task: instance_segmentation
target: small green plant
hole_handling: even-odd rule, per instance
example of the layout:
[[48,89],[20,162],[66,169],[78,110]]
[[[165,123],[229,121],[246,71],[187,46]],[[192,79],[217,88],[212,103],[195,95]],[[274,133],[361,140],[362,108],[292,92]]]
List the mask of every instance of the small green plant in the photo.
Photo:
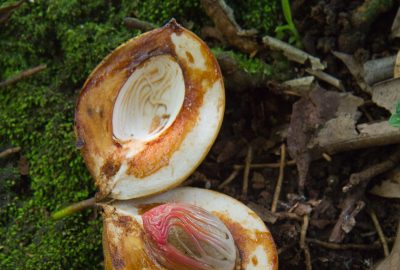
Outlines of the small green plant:
[[293,44],[297,47],[302,47],[301,40],[298,32],[294,24],[292,17],[290,5],[289,0],[281,0],[281,2],[283,14],[287,24],[276,27],[275,30],[276,34],[279,39],[283,39],[285,37],[285,33],[289,31],[289,36],[288,43]]
[[395,127],[396,127],[400,128],[400,100],[399,103],[398,103],[396,108],[396,112],[393,114],[392,115],[389,120],[389,124]]

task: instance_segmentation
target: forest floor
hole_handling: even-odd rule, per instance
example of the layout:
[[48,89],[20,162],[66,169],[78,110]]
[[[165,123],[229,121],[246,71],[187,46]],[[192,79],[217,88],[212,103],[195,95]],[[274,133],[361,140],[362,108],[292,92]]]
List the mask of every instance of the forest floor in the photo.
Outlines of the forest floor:
[[[331,0],[317,1],[292,1],[291,14],[297,32],[281,31],[280,38],[291,43],[280,43],[263,33],[252,31],[237,14],[238,1],[230,1],[235,17],[220,2],[203,0],[203,6],[196,6],[210,18],[204,25],[192,29],[213,48],[224,76],[226,89],[226,112],[221,131],[209,154],[197,170],[182,184],[217,190],[240,200],[260,215],[273,235],[278,249],[280,269],[369,269],[394,270],[400,263],[400,240],[395,241],[400,215],[400,130],[396,127],[396,108],[400,98],[400,72],[396,60],[400,45],[400,14],[398,2],[370,0],[348,1]],[[46,261],[51,269],[95,269],[101,265],[99,226],[93,213],[79,214],[77,218],[58,224],[59,228],[54,233],[73,227],[75,231],[68,231],[68,237],[78,239],[80,226],[92,226],[92,231],[80,233],[87,238],[97,234],[97,238],[85,252],[93,252],[91,259],[96,260],[96,264],[80,261],[71,264],[61,258],[57,263],[51,262],[56,250],[27,264],[12,262],[17,256],[19,247],[31,253],[36,245],[48,249],[52,244],[41,240],[41,230],[21,221],[22,226],[11,222],[26,219],[28,201],[36,207],[35,214],[49,217],[49,213],[69,201],[84,199],[95,193],[87,173],[82,173],[82,161],[76,153],[60,161],[81,169],[69,169],[76,174],[84,174],[85,190],[73,197],[55,195],[59,203],[31,203],[34,198],[50,198],[60,187],[42,188],[46,180],[35,177],[42,172],[38,169],[31,172],[27,164],[32,164],[32,141],[11,134],[16,124],[7,120],[14,110],[4,96],[3,107],[4,126],[1,130],[1,166],[18,168],[20,176],[12,178],[14,182],[1,189],[2,234],[11,230],[31,230],[35,237],[27,235],[16,239],[19,246],[7,247],[13,241],[7,235],[0,236],[0,269],[13,269],[11,265],[18,265],[20,269]],[[9,86],[39,75],[46,66],[37,65],[36,69],[24,69],[25,73],[5,72],[7,65],[1,62],[0,90],[5,96],[13,90]],[[122,14],[127,29],[144,30],[154,27],[149,18],[142,18],[142,24],[125,18],[133,14]],[[70,90],[74,93],[69,96],[73,101],[76,90],[83,78],[76,74],[78,79],[57,84],[63,95]],[[68,126],[64,126],[72,134],[73,105],[69,105]],[[52,248],[75,249],[72,240]],[[0,13],[0,24],[14,14]],[[80,188],[78,179],[72,188],[65,188],[71,192]],[[124,34],[112,41],[116,45],[128,35]],[[20,196],[26,201],[26,206],[16,202]],[[186,18],[184,26],[191,27],[190,18]],[[287,13],[286,20],[280,19],[282,24],[290,24]],[[0,180],[11,177],[2,173]],[[386,264],[376,265],[386,257]],[[43,228],[51,227],[54,223],[46,223]],[[85,75],[92,66],[80,72]],[[110,48],[106,47],[102,52],[103,56]],[[40,161],[39,165],[43,167],[47,161]],[[74,258],[73,251],[65,255]]]

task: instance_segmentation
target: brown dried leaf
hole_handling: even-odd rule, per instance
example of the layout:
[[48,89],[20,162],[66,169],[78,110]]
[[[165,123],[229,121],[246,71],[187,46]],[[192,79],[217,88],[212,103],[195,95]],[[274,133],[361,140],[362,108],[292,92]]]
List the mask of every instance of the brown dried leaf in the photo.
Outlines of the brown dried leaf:
[[392,171],[386,176],[386,179],[382,183],[375,186],[371,189],[370,193],[376,195],[386,198],[400,198],[400,169],[396,169]]
[[319,144],[331,140],[332,136],[339,136],[337,137],[349,136],[349,131],[352,136],[357,134],[355,130],[355,122],[359,116],[357,112],[357,107],[362,104],[362,99],[349,94],[339,93],[331,91],[327,91],[318,86],[307,96],[302,98],[294,104],[287,139],[289,153],[292,158],[296,160],[297,167],[299,174],[299,189],[303,188],[308,173],[309,163],[314,159],[320,157],[321,151]]
[[388,110],[392,113],[395,113],[397,104],[400,99],[400,78],[394,78],[396,79],[387,80],[380,83],[376,84],[372,87],[372,101],[373,101],[378,105]]
[[397,12],[391,28],[391,37],[394,38],[399,38],[400,36],[400,7]]

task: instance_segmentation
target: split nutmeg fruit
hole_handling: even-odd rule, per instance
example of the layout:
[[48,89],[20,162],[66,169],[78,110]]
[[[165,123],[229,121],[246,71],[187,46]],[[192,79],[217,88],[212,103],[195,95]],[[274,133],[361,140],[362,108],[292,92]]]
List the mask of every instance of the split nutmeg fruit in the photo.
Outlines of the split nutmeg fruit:
[[173,20],[163,27],[143,34],[121,45],[105,58],[89,76],[79,96],[76,111],[76,132],[83,156],[99,190],[97,195],[98,205],[102,207],[104,220],[103,241],[106,269],[137,269],[202,270],[277,269],[277,253],[270,233],[263,222],[254,212],[238,201],[228,196],[213,191],[196,188],[174,188],[184,181],[197,167],[209,151],[219,131],[223,118],[225,102],[223,79],[217,62],[204,42]]

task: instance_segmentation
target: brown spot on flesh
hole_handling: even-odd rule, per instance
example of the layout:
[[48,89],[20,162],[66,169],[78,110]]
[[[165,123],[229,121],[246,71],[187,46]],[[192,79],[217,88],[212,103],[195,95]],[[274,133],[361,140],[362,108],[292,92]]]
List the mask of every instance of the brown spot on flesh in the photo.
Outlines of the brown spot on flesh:
[[155,207],[159,206],[160,205],[165,204],[163,203],[151,203],[149,204],[138,205],[137,207],[139,216],[140,215],[141,215]]
[[102,167],[101,170],[102,175],[103,175],[108,179],[114,176],[118,171],[121,165],[121,162],[116,160],[111,159],[107,161],[106,162]]
[[250,258],[251,254],[258,248],[256,247],[262,246],[264,249],[269,261],[272,263],[273,267],[272,269],[277,270],[278,268],[278,259],[275,245],[272,237],[269,232],[263,232],[256,230],[255,232],[244,228],[241,224],[234,221],[227,216],[221,213],[213,212],[213,214],[219,218],[227,227],[230,231],[233,237],[241,258],[241,269],[244,269],[244,266],[250,263],[254,263],[254,256]]
[[254,266],[257,266],[258,262],[257,257],[255,256],[252,257],[252,262]]
[[185,53],[190,63],[194,63],[194,59],[191,53],[187,51]]

